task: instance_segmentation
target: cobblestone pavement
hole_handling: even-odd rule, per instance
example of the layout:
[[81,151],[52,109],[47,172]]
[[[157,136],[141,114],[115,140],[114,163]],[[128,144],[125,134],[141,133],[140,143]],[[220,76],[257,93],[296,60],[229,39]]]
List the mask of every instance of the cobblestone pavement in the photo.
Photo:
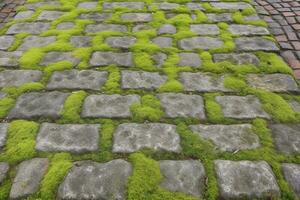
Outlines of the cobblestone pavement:
[[175,0],[162,2],[157,0],[117,1],[102,0],[98,1],[70,0],[48,1],[30,0],[19,8],[17,14],[0,29],[0,149],[0,199],[127,199],[131,200],[150,199],[160,200],[225,199],[300,199],[300,88],[291,68],[281,59],[279,45],[266,27],[266,21],[260,19],[256,11],[248,1],[213,0],[209,1]]

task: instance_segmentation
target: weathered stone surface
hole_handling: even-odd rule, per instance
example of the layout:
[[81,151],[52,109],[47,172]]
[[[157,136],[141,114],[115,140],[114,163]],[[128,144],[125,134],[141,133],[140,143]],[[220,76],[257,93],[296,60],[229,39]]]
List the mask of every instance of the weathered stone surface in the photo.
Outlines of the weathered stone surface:
[[139,102],[140,98],[138,95],[128,95],[124,96],[116,94],[112,95],[92,95],[87,97],[84,102],[83,107],[82,113],[82,117],[90,117],[117,118],[124,118],[131,117],[130,106],[134,103],[135,103]]
[[269,51],[278,51],[279,49],[273,41],[260,37],[241,37],[235,39],[236,49],[240,51],[256,51],[260,50]]
[[77,58],[73,56],[72,52],[60,52],[56,51],[58,52],[50,52],[46,53],[41,62],[40,65],[50,65],[48,64],[56,63],[62,61],[67,61],[71,62],[74,66],[78,64],[80,60]]
[[270,166],[264,161],[237,161],[219,160],[215,160],[215,168],[220,194],[220,199],[253,199],[260,198],[264,199],[280,197],[280,191],[273,173]]
[[34,193],[38,190],[40,183],[44,175],[45,174],[49,164],[48,159],[44,158],[33,158],[33,159],[25,161],[22,162],[18,167],[17,173],[12,185],[12,187],[10,193],[10,197],[11,199],[15,199],[24,198]]
[[161,186],[173,192],[180,192],[198,197],[202,197],[204,193],[205,189],[205,183],[206,177],[205,170],[203,166],[199,161],[191,160],[182,160],[176,161],[168,160],[160,161],[160,169],[162,174],[164,178],[161,184]]
[[0,99],[2,99],[8,95],[4,92],[0,92]]
[[29,10],[27,11],[22,11],[17,13],[14,17],[15,20],[19,20],[26,19],[32,16],[34,12],[35,11],[31,11]]
[[73,36],[70,38],[70,42],[72,46],[76,48],[87,47],[91,45],[91,37],[87,36]]
[[21,57],[23,52],[21,51],[8,52],[4,51],[0,51],[0,66],[9,67],[11,67],[18,66],[19,62],[19,58]]
[[166,151],[175,152],[180,152],[181,150],[180,142],[180,138],[176,131],[176,126],[167,124],[157,123],[150,123],[138,124],[130,123],[126,123],[118,126],[118,127],[114,135],[113,152],[128,153],[134,152],[146,148],[150,148],[150,149]]
[[145,3],[143,2],[104,2],[102,6],[104,10],[105,9],[109,9],[122,8],[134,9],[135,10],[139,9],[143,9],[145,5]]
[[201,137],[205,139],[210,140],[217,146],[219,150],[233,152],[239,150],[252,149],[259,148],[260,144],[258,136],[254,133],[250,124],[243,124],[239,125],[191,125],[190,127],[193,132],[197,134]]
[[247,8],[251,8],[252,6],[250,4],[242,2],[213,2],[209,3],[214,7],[220,9],[238,10],[246,9]]
[[157,67],[161,67],[164,63],[167,58],[167,54],[163,53],[159,53],[161,52],[154,54],[152,57],[157,66]]
[[250,25],[230,24],[232,25],[229,25],[228,30],[230,32],[234,35],[246,35],[244,36],[251,35],[266,35],[270,34],[266,27]]
[[232,16],[232,14],[230,13],[223,13],[217,14],[213,13],[209,13],[205,15],[207,16],[209,22],[231,22],[233,21]]
[[20,23],[14,24],[8,29],[7,34],[16,34],[25,32],[31,34],[40,34],[45,31],[50,27],[50,25],[49,23],[39,22],[23,22],[25,23]]
[[57,8],[61,7],[61,3],[58,1],[41,1],[43,2],[39,2],[33,3],[25,4],[25,7],[29,9],[30,10],[35,10],[40,7],[46,7],[44,6],[49,7]]
[[42,72],[37,70],[5,70],[0,72],[0,87],[7,87],[20,86],[26,83],[35,82],[39,81],[42,77]]
[[65,12],[55,11],[42,11],[40,15],[38,16],[37,20],[41,20],[52,21],[60,17],[65,14]]
[[102,66],[114,64],[120,66],[129,67],[133,66],[133,61],[132,54],[131,52],[123,53],[105,52],[94,52],[90,61],[90,65],[94,67],[97,66]]
[[200,60],[199,54],[195,53],[179,53],[180,60],[178,64],[180,66],[185,66],[196,67],[200,67],[202,63],[201,58]]
[[37,36],[29,36],[24,39],[22,44],[18,47],[18,51],[23,51],[27,50],[31,48],[34,48],[46,46],[56,41],[56,37],[54,36],[43,37]]
[[300,151],[300,124],[272,124],[269,126],[270,128],[274,139],[275,145],[278,151],[288,154],[299,153]]
[[0,182],[1,184],[6,177],[9,169],[9,164],[4,162],[0,162]]
[[256,14],[251,14],[253,15],[243,16],[243,20],[248,22],[249,21],[255,21],[260,20],[260,17]]
[[14,41],[15,40],[13,36],[7,36],[3,35],[5,36],[0,36],[0,50],[6,50],[11,46]]
[[179,40],[178,45],[181,49],[188,50],[201,49],[206,50],[218,48],[222,47],[223,43],[223,41],[218,38],[208,37],[190,37],[192,38],[187,38]]
[[157,37],[153,39],[152,42],[157,45],[161,47],[161,48],[165,48],[173,46],[172,45],[173,39],[169,37]]
[[59,187],[58,192],[58,199],[117,199],[126,199],[126,184],[128,179],[132,172],[132,167],[130,163],[124,160],[119,159],[104,163],[99,163],[91,161],[83,161],[75,162],[73,166],[63,182]]
[[110,46],[114,48],[120,48],[127,49],[136,42],[136,38],[135,37],[127,36],[122,36],[120,37],[109,37],[105,39],[105,43],[106,43]]
[[180,5],[176,3],[162,2],[164,3],[160,3],[159,8],[159,9],[164,10],[172,10],[176,9],[180,7]]
[[216,78],[215,78],[208,74],[199,72],[197,73],[187,72],[183,72],[179,74],[179,78],[184,87],[184,90],[187,91],[207,92],[220,91],[226,92],[230,91],[230,90],[224,87],[224,77]]
[[86,152],[97,151],[99,147],[98,148],[99,140],[99,131],[100,125],[76,124],[62,124],[64,125],[49,123],[43,123],[40,128],[36,141],[36,149],[40,151],[52,152],[65,151],[75,153],[82,153]]
[[125,13],[121,15],[121,20],[125,21],[136,22],[148,22],[152,20],[152,14],[150,13]]
[[239,65],[248,64],[259,65],[260,61],[256,55],[249,53],[242,53],[238,54],[234,53],[228,53],[226,54],[214,54],[213,57],[214,61],[217,62],[228,61],[233,63],[234,64]]
[[186,5],[189,9],[193,11],[196,10],[204,10],[204,9],[200,3],[195,3],[189,2],[191,3],[187,3]]
[[189,95],[177,93],[162,93],[164,94],[159,94],[157,95],[161,102],[162,106],[165,111],[167,117],[173,118],[180,117],[189,117],[201,119],[205,119],[206,117],[205,116],[204,105],[202,97],[198,95]]
[[92,70],[80,70],[82,71],[74,70],[68,70],[64,71],[57,71],[53,73],[47,86],[48,89],[85,89],[96,90],[100,90],[107,80],[108,74],[107,72],[96,71]]
[[[106,20],[112,17],[112,14],[110,13],[103,13],[92,12],[88,13],[83,13],[79,15],[79,18],[82,19],[86,19],[93,20],[97,22],[101,22]],[[117,25],[113,26],[111,25],[113,24],[97,24],[95,25],[88,25],[86,31],[86,32],[100,32],[100,31],[92,31],[94,29],[102,29],[101,31],[104,31],[103,29],[118,30]],[[92,30],[90,31],[87,31],[88,29],[88,28]],[[95,27],[96,28],[91,28],[93,27]]]
[[[0,148],[1,148],[5,145],[7,134],[8,124],[6,123],[0,123]],[[1,182],[1,170],[0,172],[0,184]],[[1,169],[1,164],[0,167]]]
[[159,27],[158,32],[157,30],[158,35],[165,34],[175,34],[177,31],[176,27],[174,25],[170,24],[163,24],[163,25]]
[[256,88],[263,89],[275,92],[296,92],[300,91],[300,90],[296,82],[291,75],[283,74],[275,73],[277,74],[249,74],[247,77],[247,81],[249,85]]
[[289,185],[293,190],[295,194],[296,194],[299,199],[300,197],[300,165],[298,164],[285,163],[281,165],[283,166],[282,167],[283,173],[285,178],[289,184]]
[[86,9],[90,9],[88,10],[92,9],[95,9],[98,3],[99,2],[94,2],[90,1],[92,2],[82,2],[77,5],[77,8]]
[[167,78],[167,76],[163,75],[161,75],[157,72],[153,72],[135,71],[122,71],[121,76],[121,87],[124,89],[146,89],[153,90],[158,88],[166,82]]
[[190,26],[190,30],[198,35],[216,35],[220,34],[220,31],[217,25],[211,24],[193,24],[191,25]]
[[61,112],[63,108],[64,102],[67,97],[70,94],[55,91],[53,92],[48,92],[44,93],[36,92],[25,93],[20,96],[17,100],[16,104],[13,109],[9,112],[8,117],[9,118],[24,118],[26,119],[40,117],[45,117],[55,119],[59,118]]
[[300,102],[294,101],[290,101],[289,103],[292,108],[295,112],[299,112],[300,114]]
[[218,96],[214,99],[221,105],[223,113],[225,117],[240,119],[245,119],[256,118],[258,117],[270,119],[270,117],[262,108],[262,106],[260,102],[256,97],[252,95],[247,95],[249,96]]
[[135,25],[132,29],[132,32],[137,32],[146,30],[150,30],[154,28],[153,27],[147,24],[137,24],[139,25]]
[[72,22],[63,22],[59,24],[58,23],[57,28],[59,30],[65,30],[74,28],[75,24]]
[[93,24],[86,26],[86,27],[85,31],[89,33],[101,32],[104,31],[112,31],[125,32],[127,31],[127,27],[125,25],[113,24]]

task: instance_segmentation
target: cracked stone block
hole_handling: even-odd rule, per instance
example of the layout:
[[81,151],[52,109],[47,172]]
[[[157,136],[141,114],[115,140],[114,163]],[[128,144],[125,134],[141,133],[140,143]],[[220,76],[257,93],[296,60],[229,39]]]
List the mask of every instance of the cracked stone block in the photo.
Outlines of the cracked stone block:
[[236,45],[236,49],[239,51],[260,51],[258,50],[267,51],[278,51],[279,49],[277,45],[272,41],[261,37],[239,37],[241,38],[237,38],[234,40]]
[[73,47],[78,48],[85,47],[89,47],[91,44],[91,37],[87,36],[73,36],[70,38],[70,42]]
[[29,18],[33,15],[34,11],[29,10],[27,11],[22,11],[17,13],[14,17],[15,20],[21,20]]
[[[7,134],[8,124],[6,123],[0,123],[0,148],[1,148],[5,145]],[[0,184],[1,182],[1,170],[0,172]],[[1,164],[0,166],[1,168]]]
[[210,2],[211,6],[219,9],[237,10],[241,10],[249,8],[253,8],[252,7],[250,4],[242,2]]
[[157,95],[160,100],[162,106],[165,111],[167,117],[171,118],[182,117],[189,117],[201,119],[206,119],[205,115],[203,98],[201,96],[197,95],[190,95],[175,93],[162,93],[164,94],[159,94]]
[[230,13],[221,13],[217,14],[213,13],[209,13],[205,15],[207,16],[209,22],[214,22],[212,23],[221,22],[233,22],[232,14]]
[[300,114],[300,102],[294,101],[295,100],[289,102],[289,103],[292,108],[295,112],[299,112]]
[[122,71],[121,76],[121,85],[122,89],[146,89],[153,90],[158,88],[166,82],[167,78],[167,76],[163,75],[161,75],[157,72],[153,72],[135,71]]
[[280,190],[277,183],[274,175],[271,168],[266,161],[240,161],[218,160],[214,161],[220,195],[219,198],[224,199],[256,199],[258,198],[263,199],[276,198],[280,198]]
[[15,67],[19,65],[19,60],[23,53],[22,51],[16,51],[12,52],[0,51],[0,66],[9,67]]
[[234,53],[227,53],[223,54],[214,54],[213,57],[214,62],[219,62],[228,61],[236,65],[243,65],[252,64],[257,66],[260,64],[260,60],[259,59],[256,55],[249,53],[242,53],[238,54]]
[[154,54],[152,57],[152,58],[157,66],[157,67],[161,67],[167,58],[168,57],[167,54],[163,53],[159,53],[161,52]]
[[192,38],[187,38],[179,40],[178,45],[181,49],[188,50],[200,49],[207,50],[223,47],[224,42],[218,38],[208,37],[190,37]]
[[69,95],[69,93],[64,93],[56,91],[52,92],[47,92],[43,93],[39,92],[35,92],[25,93],[18,97],[16,104],[13,109],[9,112],[8,117],[10,119],[20,118],[21,119],[27,119],[41,117],[45,117],[54,119],[58,119],[60,117],[60,113],[62,112],[65,100]]
[[215,98],[216,102],[220,104],[224,115],[226,117],[238,119],[247,119],[256,118],[258,117],[263,118],[270,119],[270,117],[262,108],[262,106],[260,102],[256,97],[252,95],[247,95],[249,96],[218,96]]
[[220,34],[220,31],[218,26],[213,24],[193,24],[191,25],[190,26],[190,30],[198,35],[216,35]]
[[189,2],[191,3],[187,3],[186,6],[192,11],[201,10],[205,10],[200,3],[195,3]]
[[133,66],[133,62],[132,53],[130,52],[121,53],[107,52],[94,52],[90,61],[90,65],[93,67],[98,66],[103,66],[110,65],[114,64],[118,66],[130,67]]
[[159,9],[164,10],[172,10],[176,9],[180,7],[180,4],[174,3],[162,2],[164,3],[160,3],[159,8]]
[[232,152],[249,149],[254,149],[260,147],[259,137],[254,133],[250,124],[240,124],[238,125],[193,125],[189,126],[194,133],[207,140],[211,140],[213,144],[217,146],[220,151],[225,151]]
[[167,160],[163,160],[159,162],[161,172],[164,177],[162,181],[161,186],[162,187],[173,192],[181,192],[186,194],[195,196],[200,198],[204,196],[203,195],[205,190],[205,185],[206,177],[205,170],[203,166],[199,161],[193,160],[181,160],[177,161]]
[[[101,22],[106,20],[112,17],[112,13],[103,13],[92,12],[88,13],[83,13],[79,15],[79,19],[84,19],[93,20],[97,22]],[[103,25],[102,29],[106,29],[104,27],[104,26],[108,27],[106,28],[107,30],[109,25],[111,26],[110,29],[114,28],[113,27],[112,24],[95,24],[97,25],[89,25],[86,27],[98,27],[98,29],[100,29],[99,27],[102,25]],[[86,31],[89,32],[94,32],[92,31]],[[95,31],[98,32],[100,31]],[[116,27],[115,29],[117,29]],[[103,31],[105,30],[101,30]]]
[[247,75],[247,81],[249,85],[255,88],[263,89],[266,90],[274,92],[299,92],[300,90],[296,82],[292,76],[285,74],[281,74],[277,73],[275,74],[251,74]]
[[13,199],[17,199],[24,198],[38,191],[40,183],[47,170],[49,163],[48,159],[44,158],[33,158],[33,159],[25,161],[19,164],[17,171],[16,177],[14,179],[11,189],[10,194],[10,198]]
[[270,34],[266,27],[250,25],[230,24],[232,25],[229,25],[228,30],[230,32],[234,35],[240,35],[244,36],[253,35],[268,35]]
[[144,2],[104,2],[102,6],[104,10],[105,9],[108,9],[123,8],[131,9],[135,10],[139,10],[144,8],[145,4]]
[[0,183],[2,183],[5,179],[7,176],[7,174],[9,170],[9,164],[4,162],[0,162]]
[[50,44],[55,42],[56,41],[56,37],[54,36],[43,37],[37,36],[29,36],[24,39],[22,44],[18,47],[18,51],[25,51],[31,48],[36,48],[46,46]]
[[132,173],[132,167],[130,163],[124,160],[120,159],[116,159],[105,163],[101,163],[90,161],[79,161],[74,163],[73,166],[65,178],[63,182],[59,187],[58,192],[58,199],[116,199],[126,199],[126,184],[128,179]]
[[37,20],[42,21],[40,20],[52,21],[57,19],[66,13],[67,12],[55,11],[42,11],[40,15],[38,16]]
[[200,92],[215,92],[217,91],[228,92],[232,90],[225,88],[224,83],[224,78],[223,76],[218,78],[216,78],[208,74],[199,72],[197,73],[187,72],[183,72],[179,74],[179,78],[184,87],[184,91],[188,91],[191,92],[195,91]]
[[37,70],[5,70],[0,72],[0,87],[17,87],[27,83],[33,82],[37,82],[41,80],[42,76],[42,72]]
[[273,138],[274,138],[275,144],[277,150],[283,153],[290,154],[295,154],[300,152],[300,124],[271,124],[269,126],[271,130]]
[[58,1],[43,1],[45,2],[40,2],[25,4],[25,7],[29,9],[30,10],[36,10],[37,8],[44,7],[51,7],[56,8],[54,7],[58,8],[61,7],[61,3]]
[[121,95],[115,94],[113,95],[91,95],[86,98],[83,105],[83,108],[81,116],[83,117],[112,118],[126,118],[131,117],[130,107],[133,103],[137,103],[140,101],[140,97],[137,95],[127,95],[123,96]]
[[74,28],[75,24],[72,22],[65,22],[58,24],[57,27],[58,30],[65,30]]
[[40,22],[23,22],[25,23],[20,23],[14,24],[10,27],[6,33],[9,34],[16,34],[25,32],[31,34],[40,34],[45,31],[50,27],[50,23]]
[[0,50],[6,50],[12,45],[15,40],[16,39],[12,36],[7,36],[3,35],[5,36],[0,36]]
[[125,21],[136,22],[148,22],[152,21],[152,14],[150,13],[125,13],[121,15],[121,20]]
[[48,66],[47,65],[63,61],[68,61],[72,63],[74,67],[76,65],[80,62],[80,60],[72,55],[72,52],[60,52],[56,51],[58,52],[50,52],[46,53],[42,60],[41,59],[40,65],[44,66]]
[[130,123],[126,123],[118,126],[118,127],[114,134],[113,150],[111,151],[118,153],[131,153],[143,149],[147,148],[159,151],[163,151],[176,152],[176,153],[181,152],[180,139],[179,135],[176,131],[176,126],[167,124],[157,123],[148,123],[140,124]]
[[99,2],[82,2],[78,4],[77,7],[77,8],[86,9],[95,9],[98,3]]
[[57,71],[53,73],[47,86],[48,89],[83,89],[96,90],[100,90],[105,83],[107,79],[108,75],[109,74],[105,71],[84,70],[78,71],[80,70],[67,70],[63,71]]
[[105,39],[105,43],[106,43],[111,47],[116,48],[120,48],[127,49],[131,46],[136,42],[136,38],[135,37],[127,36],[123,36],[119,37],[109,37]]
[[100,148],[98,147],[99,141],[99,131],[100,125],[78,124],[62,124],[64,125],[49,123],[43,123],[40,128],[36,141],[36,146],[35,148],[39,151],[52,152],[56,152],[65,151],[75,153],[81,153],[97,151]]
[[202,64],[202,62],[199,56],[199,54],[195,53],[179,53],[180,60],[178,64],[178,66],[186,66],[195,67],[197,68],[201,66]]
[[93,24],[86,26],[85,32],[86,31],[88,33],[93,33],[105,31],[114,31],[123,32],[127,32],[127,26],[123,25],[113,24]]
[[147,24],[137,24],[139,25],[135,25],[132,29],[132,32],[137,32],[146,30],[150,30],[154,28],[153,27]]
[[159,27],[158,32],[157,30],[158,35],[165,34],[175,34],[177,31],[176,27],[174,25],[170,24],[163,24],[163,25]]
[[297,197],[300,198],[300,165],[298,164],[287,163],[283,163],[282,166],[283,173],[285,178],[287,181],[289,185],[293,190]]
[[162,48],[164,48],[171,47],[172,45],[173,39],[169,37],[157,37],[153,39],[152,42]]

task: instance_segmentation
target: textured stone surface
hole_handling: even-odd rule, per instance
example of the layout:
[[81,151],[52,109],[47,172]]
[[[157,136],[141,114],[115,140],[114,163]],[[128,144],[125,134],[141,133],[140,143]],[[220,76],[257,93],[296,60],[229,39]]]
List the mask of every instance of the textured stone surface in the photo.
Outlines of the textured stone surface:
[[232,14],[230,13],[223,13],[217,14],[213,13],[209,13],[205,16],[207,16],[209,22],[231,22],[233,21],[232,16]]
[[11,46],[14,41],[15,40],[13,36],[0,36],[0,50],[6,50]]
[[138,9],[143,9],[145,5],[144,2],[104,2],[103,5],[102,5],[104,9],[108,9],[121,8],[125,8],[137,10]]
[[107,80],[108,74],[107,72],[96,71],[90,70],[80,70],[82,71],[74,70],[68,70],[64,71],[57,71],[53,73],[47,86],[48,89],[85,89],[96,90],[100,90]]
[[30,3],[25,5],[25,7],[29,9],[30,10],[35,10],[40,7],[46,6],[47,7],[59,8],[61,5],[62,4],[58,1],[41,1],[43,2]]
[[280,191],[273,173],[270,166],[264,161],[258,161],[254,162],[248,161],[237,161],[219,160],[215,160],[215,169],[217,177],[218,184],[220,192],[220,199],[250,199],[261,198],[266,199],[271,198],[280,197]]
[[120,66],[129,67],[133,66],[133,61],[132,54],[131,52],[123,53],[105,52],[94,52],[90,61],[90,65],[93,66],[104,66],[114,64]]
[[236,49],[240,51],[256,51],[260,50],[269,51],[278,51],[279,49],[273,41],[259,37],[241,37],[235,39]]
[[59,30],[65,30],[74,28],[75,24],[72,22],[63,22],[59,24],[58,23],[57,28]]
[[65,12],[55,11],[44,11],[38,16],[37,20],[41,20],[50,21],[54,20],[65,14]]
[[287,181],[289,185],[293,190],[297,197],[300,198],[300,165],[298,164],[284,163],[283,165],[282,163],[282,168],[284,176]]
[[98,148],[99,140],[99,131],[100,125],[74,124],[65,124],[61,125],[50,123],[43,123],[40,128],[36,141],[36,149],[40,151],[51,152],[56,152],[65,151],[75,153],[81,153],[93,151],[97,151],[99,147]]
[[110,46],[114,48],[122,48],[127,49],[136,42],[136,38],[134,37],[128,36],[125,36],[121,37],[109,37],[105,39],[105,42]]
[[295,112],[299,112],[300,114],[300,102],[296,101],[290,101],[289,103],[292,108]]
[[26,19],[32,16],[34,12],[35,11],[31,11],[29,10],[27,11],[22,11],[17,13],[14,17],[14,19],[19,20]]
[[164,34],[175,34],[177,31],[176,27],[174,25],[170,24],[165,24],[161,26],[160,26],[157,32],[159,35]]
[[276,73],[278,74],[261,74],[263,75],[257,74],[250,74],[247,76],[247,80],[249,85],[256,88],[263,89],[275,92],[288,92],[286,91],[293,92],[299,92],[300,90],[297,84],[291,75],[283,74]]
[[269,126],[271,130],[277,150],[283,153],[290,154],[295,153],[299,153],[300,151],[300,124],[271,124]]
[[11,67],[18,66],[19,62],[19,58],[22,56],[22,52],[20,51],[16,51],[10,52],[0,51],[0,66]]
[[216,8],[221,9],[227,9],[236,10],[240,10],[248,8],[251,8],[251,5],[247,3],[241,2],[211,2],[211,5]]
[[252,131],[252,126],[249,124],[242,124],[240,125],[191,125],[190,127],[193,132],[197,134],[201,137],[208,140],[212,141],[221,151],[228,151],[233,152],[239,150],[252,149],[259,148],[260,144],[258,136]]
[[113,151],[114,152],[131,153],[140,150],[144,148],[149,148],[154,150],[158,150],[174,152],[180,152],[181,150],[180,142],[180,138],[176,131],[176,126],[167,124],[157,123],[150,123],[138,124],[130,123],[126,123],[118,126],[114,134]]
[[162,85],[166,82],[167,78],[168,77],[164,75],[160,75],[158,72],[154,72],[134,71],[122,71],[121,76],[121,87],[124,89],[147,89],[151,90],[159,88]]
[[114,118],[122,118],[131,117],[130,106],[134,103],[139,102],[140,97],[137,95],[128,95],[124,96],[116,94],[112,95],[92,95],[87,97],[84,102],[83,107],[82,113],[82,117],[93,117]]
[[164,10],[173,10],[179,8],[180,5],[176,3],[162,2],[164,3],[160,3],[159,8],[159,9]]
[[234,35],[266,35],[270,34],[266,27],[259,26],[247,25],[231,24],[230,26],[229,24],[228,31],[230,32]]
[[164,48],[171,47],[172,45],[173,39],[169,37],[157,37],[153,39],[152,42],[162,48]]
[[157,95],[161,102],[162,106],[165,111],[167,117],[171,118],[182,117],[189,117],[201,119],[205,119],[205,116],[204,105],[202,97],[198,95],[189,95],[177,93],[162,93],[164,94],[159,94]]
[[228,61],[233,63],[234,64],[239,65],[248,64],[259,65],[260,61],[256,55],[249,53],[242,53],[238,54],[232,53],[228,53],[226,54],[214,54],[213,57],[214,61],[217,62]]
[[76,65],[78,64],[80,60],[77,58],[73,56],[72,52],[60,52],[56,51],[58,52],[52,52],[46,53],[42,60],[41,61],[40,65],[47,65],[63,61],[67,61],[73,63],[71,64]]
[[38,191],[39,186],[42,179],[48,167],[49,163],[48,164],[48,159],[44,158],[33,158],[33,159],[25,161],[22,162],[18,167],[17,173],[15,178],[14,179],[10,193],[10,198],[13,199],[23,198],[28,196]]
[[204,9],[200,3],[196,3],[190,2],[185,5],[189,8],[189,9],[193,11],[196,10],[204,10]]
[[127,31],[127,27],[125,25],[113,24],[90,24],[92,25],[87,25],[85,31],[89,33],[92,33],[106,31],[112,31],[125,32]]
[[199,54],[195,53],[179,53],[180,60],[178,64],[180,66],[185,66],[196,67],[200,67],[202,63],[201,58],[200,60]]
[[152,57],[153,60],[157,66],[157,67],[161,67],[164,63],[168,56],[167,55],[167,54],[159,52],[159,53],[154,54]]
[[91,161],[83,161],[75,162],[73,166],[61,185],[59,186],[58,193],[58,198],[61,199],[118,199],[126,199],[126,184],[128,179],[132,172],[132,167],[130,163],[124,160],[118,159],[117,160],[113,160],[106,163],[99,163]]
[[37,36],[29,36],[24,39],[22,44],[18,47],[18,51],[23,51],[27,50],[31,48],[36,48],[46,46],[50,44],[55,42],[56,41],[56,37],[54,36],[43,37]]
[[[97,22],[101,22],[106,20],[112,17],[112,14],[110,13],[105,13],[92,12],[88,13],[84,13],[80,14],[79,18],[82,19],[84,19],[93,20]],[[96,29],[102,29],[101,31],[103,31],[107,29],[113,30],[117,30],[119,29],[117,25],[107,24],[97,24],[95,25],[88,25],[86,31],[87,32],[100,32],[100,30],[98,30]],[[95,30],[96,30],[98,31],[92,31]]]
[[211,24],[192,24],[194,25],[190,25],[190,30],[198,35],[217,35],[221,32],[220,31],[217,25]]
[[194,37],[190,38],[187,38],[179,40],[178,45],[181,49],[188,50],[201,49],[206,50],[213,49],[217,48],[222,47],[223,43],[219,38],[207,37]]
[[33,23],[27,22],[23,22],[25,23],[20,23],[14,24],[8,29],[7,34],[16,34],[25,32],[31,34],[39,34],[47,30],[50,26],[50,24],[49,23],[39,22],[31,22]]
[[77,8],[87,9],[91,10],[89,9],[95,9],[98,3],[96,2],[91,2],[93,1],[89,2],[82,2],[77,5]]
[[47,92],[43,93],[37,92],[25,93],[18,97],[16,104],[13,109],[9,112],[8,117],[9,118],[23,118],[27,119],[39,117],[45,117],[55,119],[59,118],[61,112],[63,108],[64,102],[67,97],[70,94],[55,91],[53,92]]
[[148,13],[125,13],[121,15],[121,19],[124,21],[137,22],[148,22],[152,20],[152,14]]
[[0,72],[0,87],[7,87],[20,86],[27,83],[40,81],[42,77],[42,72],[37,70],[5,70]]
[[185,89],[183,90],[193,92],[191,91],[204,92],[221,91],[226,92],[230,91],[230,90],[224,87],[224,77],[215,78],[210,75],[210,74],[198,72],[198,73],[187,72],[183,72],[179,74],[179,78]]
[[180,192],[198,197],[202,197],[204,193],[205,189],[205,182],[206,178],[204,166],[199,161],[189,160],[182,160],[176,161],[168,160],[160,161],[160,169],[162,174],[164,178],[161,184],[161,186],[173,192]]
[[[7,134],[8,124],[6,123],[0,123],[0,148],[1,148],[5,145]],[[0,177],[0,184],[1,182],[1,176]],[[1,174],[1,171],[0,173]]]
[[154,28],[153,27],[147,24],[137,24],[139,25],[135,25],[132,29],[132,32],[137,32],[146,30],[150,30]]
[[87,36],[72,36],[70,39],[70,44],[71,42],[72,46],[76,48],[87,47],[91,45],[91,37]]
[[248,119],[260,117],[269,119],[270,117],[262,108],[262,106],[260,102],[255,96],[249,95],[247,96],[218,96],[215,98],[216,102],[220,104],[222,108],[223,113],[225,117],[240,119]]
[[0,162],[0,183],[2,183],[7,176],[8,170],[9,170],[9,166],[8,163],[2,162]]

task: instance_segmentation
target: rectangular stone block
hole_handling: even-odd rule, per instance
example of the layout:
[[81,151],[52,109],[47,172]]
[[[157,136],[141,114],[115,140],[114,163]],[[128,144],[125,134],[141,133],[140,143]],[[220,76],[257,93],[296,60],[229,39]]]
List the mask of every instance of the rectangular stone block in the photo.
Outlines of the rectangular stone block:
[[121,53],[109,52],[94,52],[91,59],[90,60],[90,65],[93,67],[99,66],[114,65],[112,64],[119,66],[129,67],[133,66],[133,62],[132,53],[130,52]]

